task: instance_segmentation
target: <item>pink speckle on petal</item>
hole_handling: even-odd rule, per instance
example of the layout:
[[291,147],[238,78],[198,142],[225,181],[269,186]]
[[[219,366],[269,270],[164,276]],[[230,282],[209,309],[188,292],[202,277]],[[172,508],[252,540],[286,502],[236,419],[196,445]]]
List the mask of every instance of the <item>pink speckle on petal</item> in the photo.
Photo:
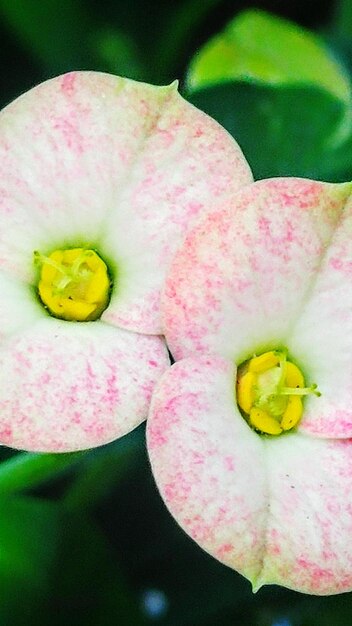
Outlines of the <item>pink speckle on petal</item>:
[[[278,438],[262,438],[251,429],[236,409],[233,390],[234,378],[234,364],[217,356],[198,356],[179,361],[166,373],[155,391],[147,426],[147,439],[152,468],[158,487],[169,509],[184,530],[205,549],[221,561],[247,576],[257,589],[264,584],[279,584],[302,592],[324,595],[352,590],[352,551],[349,540],[352,530],[351,478],[352,474],[352,440],[319,438],[297,432]],[[307,472],[307,458],[312,460]]]
[[227,456],[224,458],[226,470],[227,469],[230,472],[234,472],[235,470],[235,462],[233,457],[231,456]]
[[61,88],[63,92],[67,94],[72,95],[72,94],[74,90],[76,79],[76,73],[72,72],[66,74],[62,77],[61,84]]
[[218,559],[223,560],[225,556],[232,552],[233,550],[233,545],[230,543],[225,543],[218,548],[216,552],[216,555]]
[[[66,451],[92,447],[106,443],[128,432],[146,418],[154,386],[168,365],[168,358],[165,344],[161,338],[130,333],[95,322],[88,325],[62,322],[46,317],[33,328],[8,340],[0,351],[1,372],[3,388],[0,400],[0,430],[5,432],[2,441],[14,447],[37,451]],[[6,433],[8,422],[12,425],[11,439]],[[148,361],[155,361],[152,367]]]

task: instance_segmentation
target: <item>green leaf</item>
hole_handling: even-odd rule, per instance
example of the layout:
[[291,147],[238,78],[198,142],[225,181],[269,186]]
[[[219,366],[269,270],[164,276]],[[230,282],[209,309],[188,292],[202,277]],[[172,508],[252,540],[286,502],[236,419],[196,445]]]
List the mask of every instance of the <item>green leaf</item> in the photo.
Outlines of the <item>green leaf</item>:
[[53,579],[55,583],[51,588],[48,595],[47,610],[48,622],[52,626],[75,623],[87,626],[109,626],[114,623],[123,626],[141,626],[145,623],[135,597],[124,578],[118,564],[118,554],[114,553],[101,530],[87,515],[67,513],[60,533],[60,551],[53,570]]
[[33,623],[28,621],[28,614],[33,609],[38,608],[49,589],[52,570],[52,564],[57,554],[61,512],[57,504],[44,502],[24,497],[0,498],[0,587],[1,591],[0,610],[0,624],[8,624]]
[[65,508],[72,510],[84,509],[95,506],[106,498],[109,494],[125,476],[138,459],[145,446],[145,424],[118,440],[88,455],[79,466],[74,480],[67,490],[64,499]]
[[83,452],[63,454],[49,454],[21,453],[5,461],[0,464],[0,495],[8,495],[20,491],[34,488],[55,477],[59,474],[75,465],[87,453]]
[[91,18],[83,2],[79,0],[0,0],[0,16],[12,29],[20,40],[41,62],[46,69],[53,73],[57,73],[75,69],[87,69],[93,66],[94,59],[90,46],[90,36],[94,28],[94,22]]
[[161,28],[153,49],[154,55],[155,73],[164,80],[170,80],[179,66],[180,62],[187,61],[187,56],[184,57],[185,51],[192,46],[195,30],[213,8],[220,4],[221,0],[183,0],[183,1],[170,6],[165,23],[163,28]]
[[195,57],[190,66],[187,83],[190,90],[200,89],[210,85],[237,80],[246,80],[272,85],[300,85],[309,84],[326,90],[346,103],[351,100],[351,85],[342,67],[331,57],[320,39],[311,33],[288,21],[258,10],[249,10],[242,13],[231,22],[222,33],[210,40]]
[[352,33],[352,5],[350,0],[338,0],[334,8],[333,13],[333,17],[331,25],[333,33],[338,37],[343,39],[350,40]]
[[110,547],[100,529],[86,515],[67,511],[60,504],[27,497],[0,497],[0,622],[2,626],[49,624],[56,626],[72,623],[72,615],[77,615],[73,623],[83,623],[87,626],[108,626],[113,623],[122,626],[142,626],[144,622],[134,595],[130,590],[117,563],[118,554],[112,555]]
[[93,40],[98,56],[109,71],[120,76],[125,76],[132,79],[142,80],[144,75],[144,69],[136,42],[125,32],[114,29],[104,29],[95,34]]
[[0,498],[1,511],[0,520],[0,578],[14,578],[25,581],[29,584],[40,587],[45,581],[50,563],[54,555],[57,541],[56,537],[58,529],[58,509],[56,504],[41,501],[23,497],[14,498]]
[[299,176],[332,181],[345,181],[352,178],[352,163],[351,114],[341,101],[321,89],[304,87],[274,87],[242,82],[237,82],[210,87],[191,94],[189,98],[193,104],[212,116],[234,136],[240,145],[253,171],[255,178],[264,178],[272,176]]

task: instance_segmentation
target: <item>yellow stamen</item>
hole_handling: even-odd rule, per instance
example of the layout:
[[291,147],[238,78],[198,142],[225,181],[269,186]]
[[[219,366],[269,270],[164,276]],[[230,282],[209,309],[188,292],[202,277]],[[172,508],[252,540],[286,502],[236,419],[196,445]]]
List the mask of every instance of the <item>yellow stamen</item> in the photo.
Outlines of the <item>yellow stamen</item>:
[[293,388],[299,387],[304,388],[304,378],[301,372],[297,366],[293,362],[286,361],[285,366],[285,386]]
[[263,354],[259,356],[254,357],[249,361],[248,370],[251,372],[258,373],[263,372],[279,364],[279,356],[277,352],[271,351]]
[[38,292],[43,305],[56,317],[70,321],[90,321],[98,319],[108,305],[111,285],[107,267],[104,261],[99,257],[95,251],[81,248],[54,250],[49,256],[42,255],[37,252],[34,253],[36,263],[40,265],[40,278],[38,284]]
[[301,418],[303,411],[303,406],[301,397],[292,395],[288,397],[287,405],[282,417],[281,422],[281,426],[284,431],[289,430],[296,426]]
[[282,433],[282,429],[278,421],[267,413],[267,412],[259,408],[252,408],[250,412],[249,419],[252,426],[258,430],[264,433],[274,435],[278,435]]
[[251,426],[262,433],[273,435],[277,435],[294,428],[302,417],[303,409],[302,397],[311,394],[321,396],[315,384],[305,388],[304,376],[298,366],[288,360],[286,350],[282,349],[264,353],[251,359],[238,368],[237,385],[237,402],[239,407]]
[[254,389],[253,389],[256,378],[253,372],[247,371],[243,376],[238,379],[237,392],[237,400],[239,405],[245,413],[249,413],[254,401]]

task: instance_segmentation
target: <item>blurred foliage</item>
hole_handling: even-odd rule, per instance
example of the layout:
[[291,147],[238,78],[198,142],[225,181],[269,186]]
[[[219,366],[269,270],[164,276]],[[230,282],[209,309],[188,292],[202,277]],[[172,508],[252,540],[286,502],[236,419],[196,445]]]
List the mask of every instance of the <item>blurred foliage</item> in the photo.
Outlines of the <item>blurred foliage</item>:
[[[0,59],[1,104],[5,104],[36,83],[70,69],[90,69],[106,71],[160,84],[180,78],[185,96],[224,125],[240,143],[257,178],[278,175],[296,175],[333,181],[352,179],[351,73],[352,69],[352,6],[350,0],[282,3],[278,0],[258,0],[254,6],[240,0],[177,0],[172,3],[161,3],[157,0],[106,0],[0,0],[0,33],[3,50]],[[4,448],[0,451],[0,626],[42,625],[129,626],[157,623],[166,626],[349,626],[352,612],[352,593],[328,598],[310,597],[275,587],[264,588],[253,596],[248,582],[204,553],[177,527],[160,500],[152,478],[145,449],[143,426],[121,440],[97,450],[67,455],[23,454]]]
[[257,10],[250,10],[242,13],[228,24],[223,32],[210,40],[196,55],[191,65],[187,82],[189,89],[201,88],[220,83],[238,80],[246,80],[271,85],[309,85],[323,88],[338,98],[349,102],[351,97],[351,87],[347,76],[338,63],[333,60],[318,38],[311,33],[287,21]]
[[347,70],[335,60],[320,40],[303,29],[277,17],[251,10],[241,14],[232,21],[221,34],[214,37],[195,56],[191,63],[187,78],[187,93],[194,104],[215,118],[238,140],[253,170],[255,178],[285,175],[293,175],[337,182],[351,178],[352,117],[351,108],[351,85]]
[[76,464],[82,457],[85,452],[60,455],[56,454],[41,454],[29,453],[17,454],[13,457],[3,461],[0,465],[0,498],[2,494],[7,495],[21,491],[30,489],[39,485],[54,475],[57,476],[62,472]]
[[46,0],[42,2],[35,0],[0,0],[0,12],[4,21],[13,29],[17,37],[49,73],[52,69],[59,73],[73,66],[77,65],[82,68],[89,68],[94,61],[93,55],[90,51],[89,40],[95,29],[95,23],[85,9],[84,3],[77,0],[73,1],[67,0]]
[[335,98],[329,93],[315,87],[287,86],[289,87],[254,84],[248,81],[238,81],[234,84],[226,82],[204,89],[192,92],[189,98],[194,104],[215,118],[237,139],[257,179],[275,176],[299,176],[336,182],[349,180],[352,173],[352,130],[350,112],[343,102]]

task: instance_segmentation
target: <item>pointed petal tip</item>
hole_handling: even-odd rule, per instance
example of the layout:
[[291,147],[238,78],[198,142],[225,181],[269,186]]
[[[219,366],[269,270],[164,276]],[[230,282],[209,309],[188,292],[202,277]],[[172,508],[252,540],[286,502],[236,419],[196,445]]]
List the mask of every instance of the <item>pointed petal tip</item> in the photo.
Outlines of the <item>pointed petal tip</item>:
[[179,81],[180,80],[176,79],[166,87],[169,89],[171,90],[169,91],[178,91],[179,89]]
[[257,579],[253,579],[252,582],[250,579],[250,581],[252,588],[252,593],[255,594],[265,585]]

